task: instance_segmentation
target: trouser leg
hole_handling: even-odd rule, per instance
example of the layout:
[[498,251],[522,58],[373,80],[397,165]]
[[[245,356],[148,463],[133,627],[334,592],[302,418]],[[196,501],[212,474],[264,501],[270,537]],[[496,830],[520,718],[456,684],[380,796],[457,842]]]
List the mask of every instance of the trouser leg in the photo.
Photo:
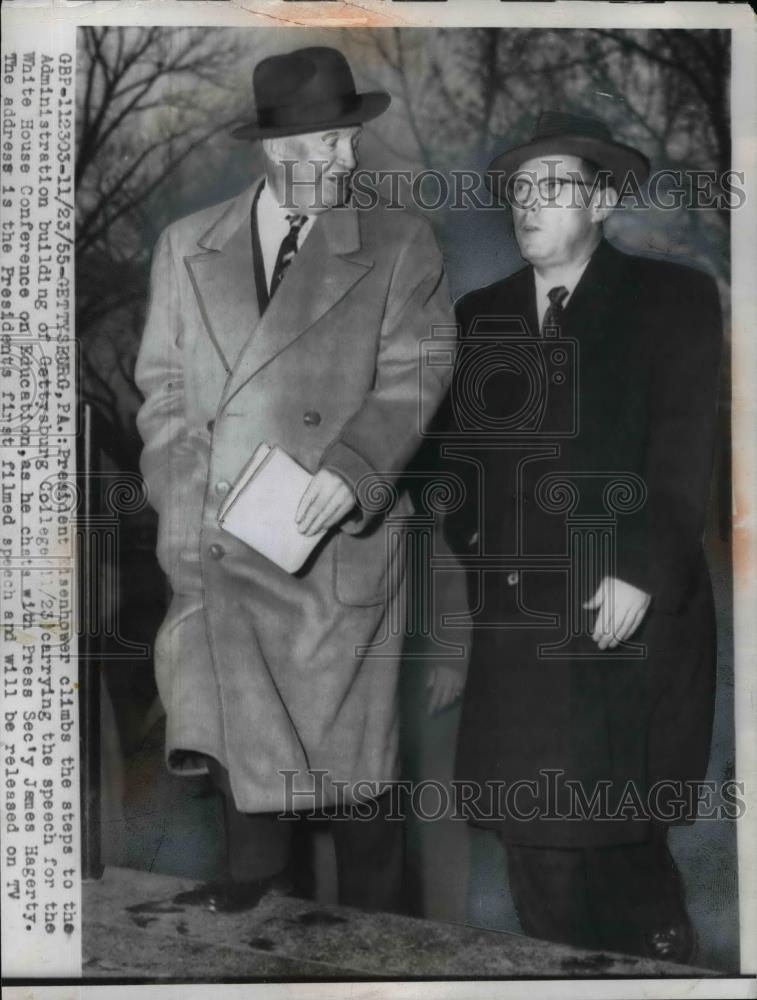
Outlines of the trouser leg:
[[223,798],[226,841],[228,877],[235,882],[250,882],[271,877],[283,871],[287,866],[290,856],[293,822],[278,820],[275,813],[243,813],[236,809],[226,770],[215,761],[209,761],[210,779]]
[[596,947],[597,933],[589,903],[585,852],[581,850],[547,848],[516,845],[506,845],[510,890],[522,929],[527,935],[546,940],[569,944],[580,947]]
[[[592,848],[563,849],[506,845],[511,892],[524,932],[532,936],[588,948],[689,960],[693,937],[685,906],[682,882],[667,845],[665,831],[658,829],[649,841],[637,844]],[[669,954],[655,948],[655,937],[668,932],[675,928],[676,943]]]
[[[376,799],[376,815],[368,819],[332,819],[331,826],[335,849],[340,903],[367,910],[396,911],[401,908],[404,855],[404,822],[386,818],[391,808],[391,796],[387,794]],[[228,876],[233,882],[249,882],[277,875],[291,862],[293,845],[296,841],[304,852],[303,838],[307,825],[297,820],[279,820],[274,813],[254,814],[240,812],[235,807],[227,772],[216,761],[209,761],[210,778],[223,797],[227,844]],[[310,895],[306,886],[312,882],[312,873],[298,872],[296,864],[293,871],[303,895]]]
[[[694,948],[694,935],[686,909],[683,882],[667,845],[667,830],[656,828],[650,840],[644,843],[597,849],[588,853],[588,872],[589,890],[602,934],[602,948],[684,961],[691,961]],[[659,948],[660,935],[668,938],[666,947]]]
[[385,794],[376,799],[376,815],[368,820],[333,818],[330,825],[333,835],[336,856],[339,900],[341,904],[368,910],[396,912],[402,909],[402,893],[404,854],[404,821],[387,818],[391,807],[391,795]]

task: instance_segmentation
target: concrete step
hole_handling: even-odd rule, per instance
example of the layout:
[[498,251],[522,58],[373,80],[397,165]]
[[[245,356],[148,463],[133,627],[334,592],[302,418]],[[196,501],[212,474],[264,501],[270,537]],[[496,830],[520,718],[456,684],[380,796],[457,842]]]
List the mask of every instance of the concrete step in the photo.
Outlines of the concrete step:
[[345,907],[326,905],[268,892],[253,909],[240,914],[215,914],[198,907],[174,904],[174,896],[198,885],[190,880],[120,868],[106,868],[102,879],[85,883],[83,890],[83,977],[203,981],[231,980],[465,978],[632,976],[704,976],[713,974],[699,969],[614,954],[585,951],[521,936],[388,914],[367,913]]

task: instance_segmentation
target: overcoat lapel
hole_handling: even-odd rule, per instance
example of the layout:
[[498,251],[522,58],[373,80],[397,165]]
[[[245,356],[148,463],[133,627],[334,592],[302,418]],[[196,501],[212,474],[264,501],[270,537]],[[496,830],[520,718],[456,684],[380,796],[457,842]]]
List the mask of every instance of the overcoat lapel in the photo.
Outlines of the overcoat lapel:
[[482,319],[493,321],[491,326],[485,322],[480,329],[487,330],[491,329],[492,334],[500,336],[504,329],[498,320],[508,320],[507,329],[513,334],[513,321],[522,321],[525,325],[525,335],[536,338],[539,332],[533,271],[531,267],[525,267],[504,281],[493,286],[485,317],[471,317],[473,322],[470,328],[462,332],[464,336],[475,336],[475,319]]
[[510,300],[508,308],[509,313],[514,314],[524,320],[529,336],[538,337],[539,329],[534,276],[531,268],[521,270],[518,275],[519,280],[514,290],[515,294]]
[[258,185],[256,184],[236,198],[217,221],[198,240],[199,252],[184,259],[195,292],[205,328],[227,373],[231,373],[233,366],[259,320],[258,300],[254,281],[250,226],[250,209]]
[[[626,291],[622,284],[624,256],[614,249],[607,241],[603,240],[595,251],[565,308],[565,328],[563,335],[576,336],[586,345],[597,339],[606,338],[608,313],[614,308],[622,309],[620,298]],[[539,335],[539,328],[533,267],[527,267],[516,274],[511,280],[506,299],[508,316],[518,315],[524,319],[530,335],[535,337]]]
[[621,316],[623,309],[621,298],[625,290],[621,282],[624,257],[613,248],[607,241],[603,240],[597,247],[565,308],[566,335],[578,338],[583,348],[588,348],[600,341],[606,344],[611,334],[608,324],[614,310]]
[[224,407],[254,375],[316,323],[325,313],[340,301],[373,266],[373,261],[362,255],[357,211],[352,206],[327,211],[318,217],[309,236],[289,267],[283,283],[273,298],[239,356],[235,367],[228,381],[222,402]]

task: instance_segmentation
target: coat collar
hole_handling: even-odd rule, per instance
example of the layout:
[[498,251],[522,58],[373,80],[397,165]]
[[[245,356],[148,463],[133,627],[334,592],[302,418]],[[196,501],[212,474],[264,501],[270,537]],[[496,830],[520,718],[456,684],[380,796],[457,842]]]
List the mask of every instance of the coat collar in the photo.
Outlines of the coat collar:
[[318,217],[307,239],[288,270],[285,284],[260,317],[253,270],[250,228],[250,211],[255,194],[263,181],[259,179],[230,203],[198,240],[198,253],[185,258],[205,327],[229,376],[223,398],[223,406],[262,368],[313,325],[346,294],[373,267],[373,261],[362,251],[359,212],[352,206],[329,210]]
[[[210,251],[225,251],[229,242],[233,239],[240,227],[249,223],[250,211],[255,196],[264,183],[264,178],[259,178],[247,189],[230,202],[222,213],[202,235],[198,240],[198,246],[202,249]],[[348,206],[323,212],[317,219],[313,229],[319,228],[323,230],[329,255],[354,254],[361,248],[358,214],[354,206]]]
[[216,218],[208,229],[201,235],[197,241],[199,247],[205,250],[222,252],[227,249],[227,245],[245,222],[249,222],[250,212],[253,200],[264,182],[264,178],[259,178],[247,189],[242,192],[228,203],[221,215]]
[[[601,239],[565,307],[565,334],[587,342],[606,332],[607,310],[612,308],[613,299],[618,294],[626,256],[614,248],[607,240]],[[513,279],[515,286],[514,290],[532,335],[539,335],[535,279],[533,267],[529,266],[516,274]]]
[[[612,315],[613,309],[623,291],[622,282],[624,262],[627,258],[604,239],[598,245],[565,308],[565,320],[566,334],[575,337],[586,347],[596,342],[606,340],[608,336],[608,317]],[[618,312],[623,307],[617,306]]]
[[539,336],[539,329],[534,276],[532,267],[528,266],[523,268],[502,283],[506,288],[507,316],[517,316],[524,319],[529,336],[535,337]]

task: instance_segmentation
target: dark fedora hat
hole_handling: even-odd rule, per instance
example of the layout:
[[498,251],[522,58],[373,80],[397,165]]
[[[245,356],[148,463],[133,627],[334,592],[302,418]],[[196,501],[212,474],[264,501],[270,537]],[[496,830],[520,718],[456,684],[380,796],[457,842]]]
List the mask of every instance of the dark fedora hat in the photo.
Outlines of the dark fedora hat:
[[593,161],[610,173],[617,187],[630,172],[640,184],[649,174],[650,164],[648,158],[637,149],[614,141],[611,133],[606,124],[597,118],[553,110],[548,110],[540,114],[531,139],[526,143],[511,148],[498,155],[489,165],[487,175],[489,185],[496,188],[528,160],[549,155],[572,155]]
[[330,47],[310,47],[263,59],[255,68],[253,74],[253,91],[257,115],[254,120],[235,129],[232,133],[235,138],[251,140],[299,134],[355,125],[375,118],[386,110],[392,98],[385,92],[357,93],[349,64],[342,53]]

